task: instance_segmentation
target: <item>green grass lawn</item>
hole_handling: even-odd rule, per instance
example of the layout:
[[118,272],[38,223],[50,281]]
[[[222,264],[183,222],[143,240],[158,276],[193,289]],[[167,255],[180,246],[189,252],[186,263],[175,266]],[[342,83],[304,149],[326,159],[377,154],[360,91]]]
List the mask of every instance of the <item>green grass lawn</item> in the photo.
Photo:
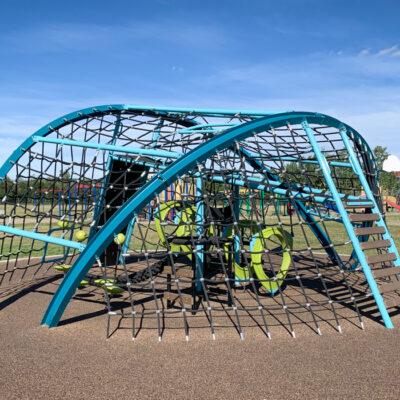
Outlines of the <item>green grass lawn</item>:
[[[16,236],[6,238],[4,234],[0,233],[0,253],[4,257],[10,254],[13,259],[20,249],[19,257],[28,256],[30,252],[32,256],[42,256],[46,245],[36,240],[34,249],[32,249],[32,240]],[[143,236],[145,239],[147,250],[155,250],[159,245],[159,239],[154,226],[154,222],[140,221],[140,228],[136,226],[129,246],[130,250],[143,251]],[[293,234],[294,232],[294,251],[304,250],[309,246],[316,250],[321,246],[311,231],[309,227],[304,224],[301,226],[294,218]],[[352,250],[351,244],[345,244],[349,239],[342,224],[332,221],[327,221],[325,226],[335,247],[340,254],[350,254]],[[400,246],[400,213],[388,213],[386,218],[389,229],[397,245]],[[46,255],[62,254],[64,249],[58,245],[48,244]],[[63,237],[70,240],[70,232],[59,229],[50,234],[55,237]],[[16,223],[14,227],[32,231],[35,227],[35,223],[29,221],[24,225]],[[38,232],[47,234],[49,227],[49,220],[44,219],[39,226]],[[290,218],[283,215],[280,219],[285,230],[291,232],[290,223]],[[267,225],[272,226],[278,223],[276,216],[271,213],[267,218]],[[165,226],[166,231],[172,232],[172,227]],[[88,233],[88,228],[83,229]],[[250,230],[246,233],[250,235]]]

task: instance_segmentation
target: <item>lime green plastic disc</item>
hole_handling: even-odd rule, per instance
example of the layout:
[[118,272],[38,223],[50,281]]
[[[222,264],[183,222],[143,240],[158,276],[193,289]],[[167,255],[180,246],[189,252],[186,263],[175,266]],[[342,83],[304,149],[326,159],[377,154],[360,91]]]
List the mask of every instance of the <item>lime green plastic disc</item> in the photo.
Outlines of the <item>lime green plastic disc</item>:
[[[196,209],[195,205],[191,207],[188,207],[179,212],[176,218],[177,223],[177,227],[174,233],[177,237],[183,237],[190,236],[194,228],[193,224],[195,217]],[[164,246],[166,246],[166,239],[163,227],[160,225],[164,221],[170,210],[181,207],[181,202],[177,201],[169,201],[160,205],[158,214],[155,220],[155,227],[161,243]],[[190,253],[191,251],[191,247],[187,245],[181,245],[171,244],[171,251],[177,253],[181,252]]]
[[65,264],[59,264],[61,265],[57,265],[53,266],[54,269],[61,272],[65,272],[69,270],[71,267],[71,265]]
[[111,285],[116,283],[116,280],[114,279],[110,279],[98,278],[100,279],[95,279],[94,282],[96,285],[101,286],[107,284],[111,284]]
[[109,283],[106,283],[102,286],[105,291],[110,294],[121,294],[124,290],[124,289],[117,285]]
[[[239,281],[248,281],[251,275],[251,266],[242,266],[240,263],[240,249],[236,248],[239,244],[234,242],[233,261],[233,265],[234,269],[235,279]],[[245,228],[251,229],[251,232],[254,233],[257,231],[257,224],[252,221],[248,220],[241,220],[238,224],[238,230]],[[234,239],[233,231],[233,226],[228,226],[223,234],[223,238]],[[229,259],[230,245],[229,243],[224,243],[224,251],[225,259],[227,260]]]
[[89,285],[89,281],[86,279],[84,279],[82,280],[81,281],[79,286],[81,287],[84,287],[88,285]]
[[[293,240],[290,234],[282,229],[274,227],[264,228],[260,233],[258,233],[254,236],[250,244],[252,269],[266,291],[271,294],[275,294],[283,283],[292,262],[291,251],[293,244]],[[267,239],[270,239],[274,237],[277,239],[281,246],[282,250],[282,260],[280,268],[272,279],[264,272],[262,257],[266,248],[265,243]]]
[[69,226],[69,222],[64,220],[59,220],[57,223],[58,226],[63,229],[67,229]]
[[125,242],[125,238],[126,239],[124,234],[123,233],[119,233],[114,239],[114,242],[119,245],[121,245]]

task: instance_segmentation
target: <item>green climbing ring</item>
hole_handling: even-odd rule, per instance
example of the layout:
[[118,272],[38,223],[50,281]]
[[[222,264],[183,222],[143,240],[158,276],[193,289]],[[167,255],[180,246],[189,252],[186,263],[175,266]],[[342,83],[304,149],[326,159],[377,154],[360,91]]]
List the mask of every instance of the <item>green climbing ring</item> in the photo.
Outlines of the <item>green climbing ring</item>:
[[[242,266],[240,262],[240,247],[239,236],[233,234],[234,230],[232,224],[224,229],[223,233],[223,237],[227,239],[233,239],[233,259],[232,261],[234,269],[235,279],[237,281],[241,281],[248,282],[251,276],[251,266]],[[250,228],[253,235],[257,232],[257,225],[254,221],[248,220],[242,220],[238,222],[238,229]],[[230,248],[230,243],[226,242],[224,245],[224,255],[227,262],[229,258]]]
[[[189,237],[194,229],[193,224],[195,218],[196,206],[187,207],[179,211],[174,221],[176,223],[177,227],[173,234],[179,237]],[[167,247],[167,242],[165,232],[161,224],[166,218],[169,212],[173,209],[179,210],[182,206],[182,202],[173,200],[160,204],[158,213],[155,219],[155,227],[160,240],[161,245]],[[183,252],[187,253],[191,253],[191,247],[187,245],[181,245],[171,244],[171,251],[175,253]]]
[[[276,294],[284,281],[286,277],[291,264],[292,263],[291,250],[293,246],[293,239],[289,233],[281,228],[273,227],[269,227],[262,230],[261,232],[254,235],[250,244],[251,258],[251,265],[254,272],[261,284],[268,293],[272,295]],[[267,249],[265,242],[273,237],[277,238],[282,248],[282,260],[280,268],[273,278],[269,277],[265,272],[263,268],[262,256]]]

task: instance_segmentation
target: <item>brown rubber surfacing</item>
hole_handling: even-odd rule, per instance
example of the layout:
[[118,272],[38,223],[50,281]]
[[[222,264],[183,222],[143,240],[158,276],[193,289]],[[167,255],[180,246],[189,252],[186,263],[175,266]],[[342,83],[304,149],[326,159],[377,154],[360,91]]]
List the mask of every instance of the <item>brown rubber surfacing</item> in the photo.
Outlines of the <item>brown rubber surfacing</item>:
[[[2,348],[2,368],[0,374],[1,398],[8,399],[98,399],[102,398],[115,399],[189,399],[296,399],[300,398],[315,399],[398,399],[400,391],[397,371],[400,367],[400,329],[388,330],[370,319],[364,318],[366,329],[361,331],[351,320],[343,322],[343,334],[339,334],[331,327],[322,327],[322,336],[314,335],[304,323],[296,326],[296,340],[282,329],[272,331],[272,340],[267,339],[258,327],[246,327],[244,341],[240,341],[238,334],[232,329],[218,330],[216,341],[212,340],[208,329],[194,329],[187,343],[181,328],[168,330],[160,344],[154,329],[144,330],[136,341],[130,341],[130,331],[121,329],[107,341],[104,334],[106,320],[102,306],[94,302],[74,300],[67,310],[62,326],[50,330],[39,325],[42,314],[56,287],[50,283],[23,296],[3,309],[0,325]],[[394,324],[399,325],[399,316],[394,316]],[[84,320],[75,317],[83,314]]]

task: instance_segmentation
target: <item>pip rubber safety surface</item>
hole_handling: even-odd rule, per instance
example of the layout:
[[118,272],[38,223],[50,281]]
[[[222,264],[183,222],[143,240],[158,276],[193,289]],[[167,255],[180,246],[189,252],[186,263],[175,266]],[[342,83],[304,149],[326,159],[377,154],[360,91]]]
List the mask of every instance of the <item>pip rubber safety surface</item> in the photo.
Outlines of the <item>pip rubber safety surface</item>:
[[[209,330],[194,329],[191,333],[190,342],[186,342],[181,329],[169,330],[160,344],[152,329],[142,333],[136,341],[130,341],[130,330],[119,329],[109,340],[105,340],[104,329],[106,321],[102,306],[88,301],[74,300],[65,315],[64,322],[57,328],[50,330],[39,326],[41,315],[56,287],[54,284],[46,284],[18,297],[18,301],[12,297],[0,300],[1,313],[0,334],[2,349],[2,367],[0,373],[0,399],[20,399],[233,399],[400,399],[400,385],[398,377],[400,366],[400,329],[388,330],[370,319],[365,319],[366,329],[362,330],[351,320],[343,325],[343,335],[325,326],[322,336],[309,333],[309,328],[297,326],[295,339],[282,330],[277,330],[269,341],[259,328],[246,328],[244,342],[231,328],[211,341]],[[393,316],[397,327],[399,316]]]

